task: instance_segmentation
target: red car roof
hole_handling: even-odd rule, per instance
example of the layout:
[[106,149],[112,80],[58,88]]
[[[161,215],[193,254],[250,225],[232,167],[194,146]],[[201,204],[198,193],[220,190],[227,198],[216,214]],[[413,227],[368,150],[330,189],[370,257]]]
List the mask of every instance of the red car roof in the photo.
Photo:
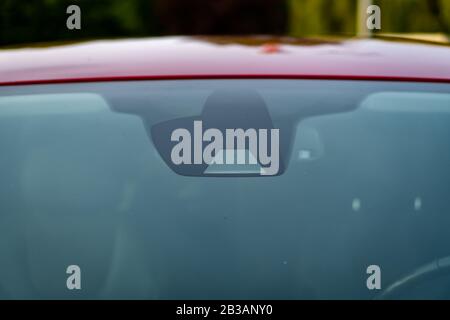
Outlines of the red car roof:
[[256,37],[244,38],[208,37],[161,37],[163,38],[95,41],[66,45],[0,50],[0,85],[43,83],[113,80],[152,79],[219,78],[298,78],[400,80],[450,82],[450,47],[420,43],[400,42],[370,39],[351,39],[340,41],[303,40]]

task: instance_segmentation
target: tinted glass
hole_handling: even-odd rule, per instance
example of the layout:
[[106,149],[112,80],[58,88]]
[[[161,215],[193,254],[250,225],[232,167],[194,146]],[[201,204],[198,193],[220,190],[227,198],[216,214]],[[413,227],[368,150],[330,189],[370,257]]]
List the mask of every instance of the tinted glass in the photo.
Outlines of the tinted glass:
[[[0,87],[0,298],[35,298],[252,299],[371,299],[418,268],[450,255],[450,85],[389,82],[283,80],[188,80],[66,84]],[[207,169],[177,172],[164,157],[170,138],[154,128],[179,119],[208,121],[232,128],[275,128],[280,130],[280,171],[274,176],[245,175],[237,169],[237,176],[207,176]],[[445,272],[418,284],[420,289],[399,293],[398,298],[450,298],[450,279]],[[66,270],[72,264],[81,268],[81,290],[68,290]],[[381,290],[368,290],[368,266],[378,265],[381,273]],[[255,108],[247,108],[251,103],[242,97],[242,92],[255,98]]]

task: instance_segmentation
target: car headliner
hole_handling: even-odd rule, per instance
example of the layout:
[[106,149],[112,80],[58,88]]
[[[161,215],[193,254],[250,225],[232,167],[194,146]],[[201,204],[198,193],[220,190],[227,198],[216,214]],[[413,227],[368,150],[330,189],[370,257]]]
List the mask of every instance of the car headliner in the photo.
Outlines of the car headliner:
[[108,40],[100,40],[71,44],[0,50],[0,85],[126,80],[161,79],[243,78],[271,78],[385,80],[423,81],[436,82],[450,82],[450,47],[423,43],[372,39],[323,40],[267,37],[201,37],[166,37],[142,39]]

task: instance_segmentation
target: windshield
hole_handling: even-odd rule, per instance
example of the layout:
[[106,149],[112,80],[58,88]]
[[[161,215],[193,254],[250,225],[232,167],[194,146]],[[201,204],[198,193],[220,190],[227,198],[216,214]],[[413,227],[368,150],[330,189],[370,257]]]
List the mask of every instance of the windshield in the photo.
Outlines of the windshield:
[[[0,298],[242,299],[371,299],[380,294],[380,290],[370,290],[367,283],[369,266],[379,266],[383,290],[421,266],[450,255],[450,84],[384,82],[298,80],[184,80],[65,84],[0,87]],[[242,156],[252,168],[220,166],[217,151],[208,162],[205,141],[200,142],[201,155],[197,165],[194,126],[201,125],[205,139],[206,127],[222,129],[215,132],[226,147],[226,129],[256,129],[247,133],[256,139],[242,145]],[[423,284],[426,289],[408,293],[424,298],[450,292],[441,278]],[[81,269],[82,291],[67,290],[68,265]],[[185,132],[192,140],[192,155],[187,149],[177,154],[180,163],[170,163],[174,148]],[[182,131],[175,140],[165,131],[192,125],[193,131]],[[262,147],[261,141],[269,141],[270,153]],[[275,140],[279,143],[278,158],[274,152]],[[225,147],[220,159],[227,158]]]

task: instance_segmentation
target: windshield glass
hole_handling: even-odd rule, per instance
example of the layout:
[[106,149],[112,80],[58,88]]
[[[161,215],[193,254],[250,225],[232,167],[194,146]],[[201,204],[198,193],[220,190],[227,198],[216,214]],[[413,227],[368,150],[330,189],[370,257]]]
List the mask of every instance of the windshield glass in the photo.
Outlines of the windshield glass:
[[[184,80],[65,84],[0,87],[0,298],[23,298],[252,299],[372,299],[384,291],[368,289],[369,266],[379,266],[382,290],[423,266],[450,255],[450,84],[300,80]],[[244,129],[249,138],[233,156],[246,160],[242,166],[227,165],[227,129]],[[407,297],[434,297],[450,293],[440,277],[421,284],[426,289],[409,292]],[[68,290],[68,265],[81,269],[81,290]],[[224,147],[207,158],[206,144],[220,138]],[[174,153],[189,136],[189,147]],[[205,136],[207,128],[213,128],[214,139]]]

